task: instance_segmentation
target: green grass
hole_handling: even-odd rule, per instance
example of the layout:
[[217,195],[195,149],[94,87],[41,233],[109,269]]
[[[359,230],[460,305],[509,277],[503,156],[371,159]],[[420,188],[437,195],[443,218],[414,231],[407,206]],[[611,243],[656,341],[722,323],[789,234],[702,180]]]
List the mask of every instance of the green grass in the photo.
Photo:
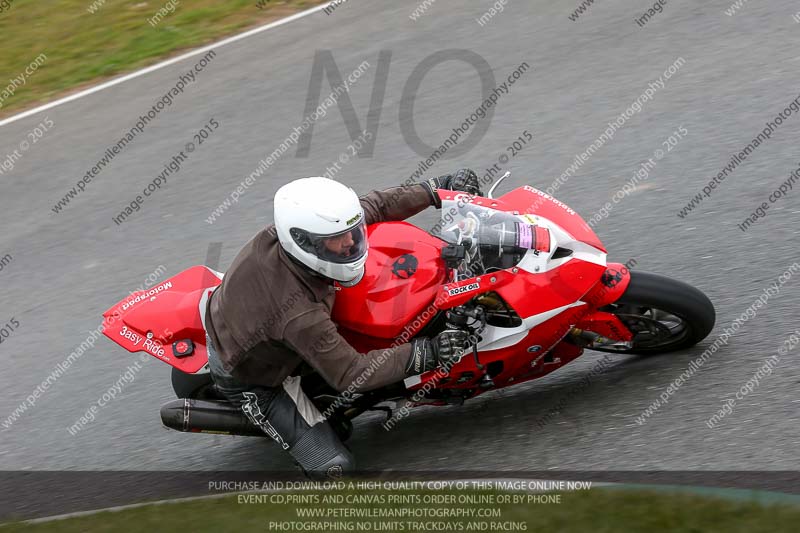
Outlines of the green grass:
[[[501,509],[501,518],[297,518],[297,508],[327,507],[322,505],[254,503],[237,503],[237,496],[160,505],[155,505],[31,525],[10,524],[0,528],[1,532],[52,533],[162,531],[210,532],[231,531],[270,531],[270,522],[295,521],[308,522],[325,520],[353,524],[354,530],[378,531],[375,526],[380,522],[405,521],[405,527],[384,529],[379,531],[418,531],[409,521],[450,524],[445,531],[480,531],[468,527],[470,521],[522,523],[528,532],[592,533],[679,533],[768,533],[797,532],[800,527],[800,508],[783,505],[764,506],[756,503],[717,499],[684,494],[640,491],[594,489],[587,491],[561,493],[561,503],[536,504],[420,504],[411,507],[434,509],[448,507],[454,509]],[[329,494],[360,495],[417,494],[492,495],[509,494],[494,491],[454,492],[364,491],[334,491],[326,493],[302,491],[285,494]],[[386,504],[340,505],[349,508],[400,508],[405,506]],[[372,522],[370,529],[357,529],[357,523]],[[521,494],[522,499],[533,494]]]
[[46,60],[15,93],[1,102],[0,116],[6,116],[27,106],[49,100],[71,89],[156,62],[179,51],[199,46],[237,32],[321,3],[321,0],[266,0],[263,10],[256,7],[256,0],[179,0],[173,13],[166,15],[154,28],[147,23],[169,0],[132,1],[108,0],[93,14],[86,10],[95,0],[0,0],[11,3],[0,15],[0,35],[3,41],[0,56],[0,94],[7,87],[11,79],[21,75],[29,64],[41,53],[46,54]]

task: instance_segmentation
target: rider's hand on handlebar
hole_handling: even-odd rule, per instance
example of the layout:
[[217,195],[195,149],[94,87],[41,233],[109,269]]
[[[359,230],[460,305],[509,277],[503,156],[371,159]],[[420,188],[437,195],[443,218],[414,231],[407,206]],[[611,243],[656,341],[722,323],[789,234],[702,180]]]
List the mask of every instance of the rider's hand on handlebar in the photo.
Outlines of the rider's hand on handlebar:
[[434,369],[438,366],[451,365],[459,360],[470,343],[469,335],[465,331],[457,330],[447,330],[432,338],[417,338],[412,343],[412,354],[406,371],[410,374],[419,374]]
[[454,173],[430,179],[426,183],[432,190],[439,189],[444,189],[456,191],[461,191],[473,195],[484,196],[480,188],[480,182],[475,172],[470,169],[461,169]]
[[470,338],[467,332],[462,330],[446,330],[438,335],[433,340],[434,351],[436,352],[439,365],[450,365],[458,361],[466,350],[471,344]]

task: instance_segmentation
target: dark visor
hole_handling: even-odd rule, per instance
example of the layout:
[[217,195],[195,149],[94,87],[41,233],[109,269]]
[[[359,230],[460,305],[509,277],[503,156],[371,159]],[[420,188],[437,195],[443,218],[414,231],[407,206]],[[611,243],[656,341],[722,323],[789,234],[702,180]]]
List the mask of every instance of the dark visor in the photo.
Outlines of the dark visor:
[[341,264],[354,262],[363,257],[367,250],[366,226],[363,222],[357,225],[339,233],[325,235],[315,234],[299,228],[291,228],[290,234],[300,248],[324,261]]

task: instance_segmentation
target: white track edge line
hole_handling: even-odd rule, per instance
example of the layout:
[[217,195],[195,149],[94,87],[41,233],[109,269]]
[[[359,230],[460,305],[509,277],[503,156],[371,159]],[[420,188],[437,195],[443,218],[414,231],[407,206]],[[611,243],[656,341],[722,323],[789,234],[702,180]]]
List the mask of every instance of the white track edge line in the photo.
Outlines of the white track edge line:
[[0,127],[52,108],[95,93],[124,82],[130,80],[219,47],[232,43],[310,15],[327,7],[327,2],[312,8],[244,32],[181,55],[119,77],[74,94],[23,112],[0,121]]

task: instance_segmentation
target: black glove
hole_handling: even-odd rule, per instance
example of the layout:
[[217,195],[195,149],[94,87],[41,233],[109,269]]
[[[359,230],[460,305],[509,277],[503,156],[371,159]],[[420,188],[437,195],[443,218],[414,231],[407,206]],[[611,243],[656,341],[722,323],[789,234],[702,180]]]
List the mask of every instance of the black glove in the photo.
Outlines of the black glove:
[[441,207],[438,195],[435,193],[436,189],[442,189],[465,192],[472,195],[483,196],[483,193],[480,188],[480,182],[475,172],[470,169],[460,169],[455,173],[442,176],[436,178],[432,178],[422,183],[428,190],[432,197],[435,207]]
[[447,330],[432,338],[420,338],[412,340],[412,353],[406,371],[408,375],[420,374],[432,370],[441,365],[450,365],[459,360],[465,350],[470,344],[469,336],[466,331],[456,330]]

